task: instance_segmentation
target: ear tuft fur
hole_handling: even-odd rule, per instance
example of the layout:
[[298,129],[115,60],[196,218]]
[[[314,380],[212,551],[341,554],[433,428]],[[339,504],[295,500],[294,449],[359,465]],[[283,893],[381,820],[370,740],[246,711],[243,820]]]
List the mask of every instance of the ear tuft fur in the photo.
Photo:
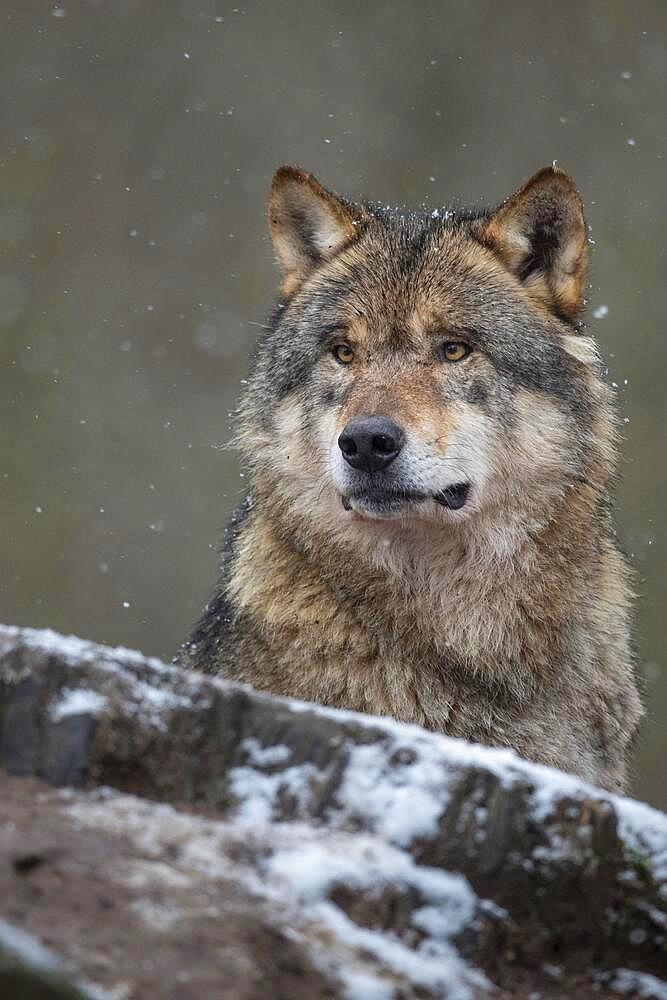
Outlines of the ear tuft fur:
[[486,223],[482,233],[482,241],[492,249],[523,284],[530,295],[567,320],[575,319],[582,306],[588,260],[586,227],[581,199],[571,178],[557,167],[547,167],[537,173],[499,208]]
[[268,205],[269,227],[276,252],[284,274],[284,293],[290,294],[314,268],[337,253],[348,243],[356,239],[358,235],[352,210],[340,199],[320,185],[313,175],[293,166],[283,166],[274,174]]

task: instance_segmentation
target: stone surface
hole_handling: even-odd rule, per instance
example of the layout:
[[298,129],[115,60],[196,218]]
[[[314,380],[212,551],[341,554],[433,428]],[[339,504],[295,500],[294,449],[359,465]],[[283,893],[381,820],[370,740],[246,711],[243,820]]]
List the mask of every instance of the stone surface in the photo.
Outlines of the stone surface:
[[181,671],[127,650],[115,650],[49,633],[0,627],[0,764],[5,770],[0,808],[0,916],[53,949],[96,995],[122,1000],[287,997],[420,998],[667,996],[667,817],[641,804],[609,795],[566,775],[522,761],[515,754],[470,745],[386,720],[273,699],[222,681]]

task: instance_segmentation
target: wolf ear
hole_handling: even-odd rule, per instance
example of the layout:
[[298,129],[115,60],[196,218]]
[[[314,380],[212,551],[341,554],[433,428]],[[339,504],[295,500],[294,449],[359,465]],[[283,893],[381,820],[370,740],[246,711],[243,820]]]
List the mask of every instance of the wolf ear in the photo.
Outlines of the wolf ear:
[[521,280],[529,294],[566,319],[574,319],[582,305],[588,258],[587,249],[587,234],[581,199],[571,178],[557,167],[548,167],[540,171],[502,205],[485,224],[482,238],[497,254],[508,268]]
[[345,244],[357,239],[356,220],[351,211],[341,200],[321,186],[312,175],[294,167],[283,166],[274,174],[268,205],[269,226],[274,246],[284,274],[284,294],[290,294],[313,268],[336,254]]

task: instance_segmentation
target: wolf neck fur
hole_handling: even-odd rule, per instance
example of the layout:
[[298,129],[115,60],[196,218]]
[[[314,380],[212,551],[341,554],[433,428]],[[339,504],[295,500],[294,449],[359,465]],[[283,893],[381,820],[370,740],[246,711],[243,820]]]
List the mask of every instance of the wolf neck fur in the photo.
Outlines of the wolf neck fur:
[[[313,604],[322,603],[322,615],[354,616],[367,622],[367,630],[384,637],[384,646],[438,656],[454,652],[462,663],[497,675],[507,661],[522,662],[537,658],[534,668],[538,673],[546,659],[549,641],[554,644],[565,625],[571,631],[580,610],[598,533],[589,490],[582,486],[541,530],[527,528],[521,518],[508,517],[502,527],[466,524],[451,532],[388,531],[383,539],[376,530],[366,534],[362,525],[347,536],[339,531],[313,534],[312,524],[279,501],[265,507],[256,522],[263,524],[262,537],[250,529],[243,561],[252,566],[255,580],[262,562],[276,599],[298,609],[311,593]],[[232,582],[237,598],[243,594]],[[573,505],[580,509],[573,519]]]

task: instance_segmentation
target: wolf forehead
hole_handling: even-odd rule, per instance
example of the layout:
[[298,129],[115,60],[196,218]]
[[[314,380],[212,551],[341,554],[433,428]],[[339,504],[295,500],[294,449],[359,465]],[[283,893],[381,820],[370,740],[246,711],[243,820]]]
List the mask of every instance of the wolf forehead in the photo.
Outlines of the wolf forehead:
[[587,236],[581,201],[570,177],[550,167],[539,173],[497,209],[426,212],[403,211],[365,202],[357,204],[326,191],[311,175],[294,168],[282,168],[276,173],[269,202],[269,225],[284,278],[282,298],[256,354],[255,377],[264,383],[271,398],[281,397],[322,374],[321,362],[336,335],[352,340],[363,357],[391,365],[406,357],[423,364],[435,342],[462,337],[491,363],[501,383],[561,397],[575,408],[582,408],[588,374],[599,374],[599,363],[592,342],[577,332],[587,265]]
[[286,300],[287,316],[296,321],[318,320],[318,327],[326,331],[328,323],[342,322],[355,325],[374,346],[419,345],[420,336],[434,333],[472,331],[484,314],[492,322],[494,312],[500,315],[512,306],[506,290],[506,276],[491,253],[475,240],[469,223],[364,205],[365,221],[357,240],[329,261],[324,261],[310,281]]
[[527,312],[521,299],[517,300],[515,282],[490,251],[475,238],[472,220],[445,219],[365,205],[366,222],[356,242],[328,261],[323,261],[316,273],[284,301],[277,321],[326,337],[337,329],[348,325],[356,336],[375,348],[422,347],[425,338],[461,334],[480,346],[499,344],[510,332],[517,341],[541,330],[551,333],[548,315],[540,317]]

